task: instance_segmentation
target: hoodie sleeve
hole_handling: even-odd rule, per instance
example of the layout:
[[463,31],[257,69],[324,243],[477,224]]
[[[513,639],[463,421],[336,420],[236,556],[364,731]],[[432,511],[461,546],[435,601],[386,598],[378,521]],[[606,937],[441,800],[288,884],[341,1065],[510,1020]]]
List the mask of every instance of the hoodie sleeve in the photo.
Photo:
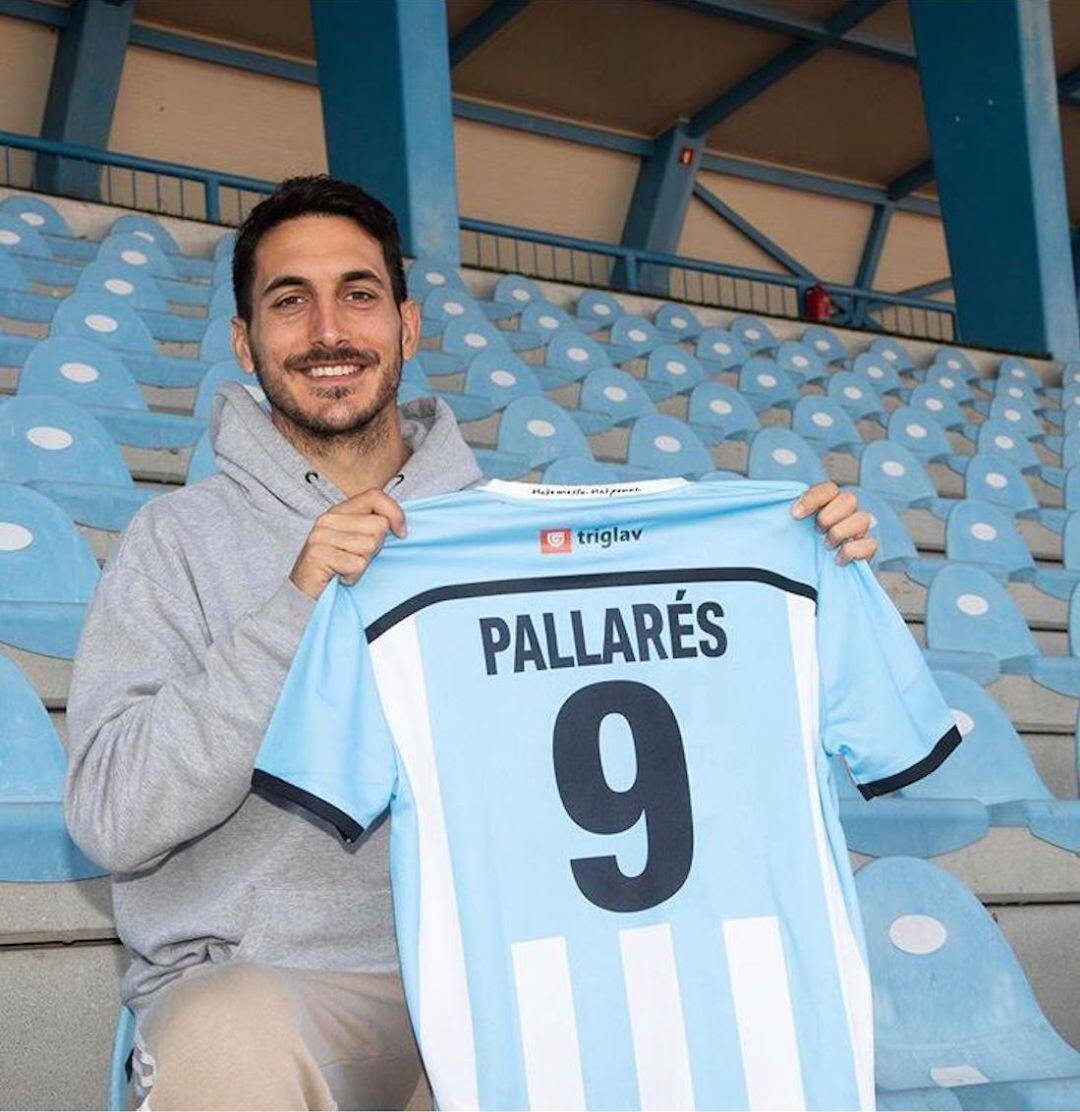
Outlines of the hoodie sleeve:
[[313,605],[286,577],[274,594],[211,643],[194,592],[174,593],[142,571],[118,561],[106,568],[87,612],[68,699],[68,769],[65,811],[72,837],[88,855],[113,872],[131,872],[151,866],[175,848],[221,824],[242,804],[250,789],[254,758]]

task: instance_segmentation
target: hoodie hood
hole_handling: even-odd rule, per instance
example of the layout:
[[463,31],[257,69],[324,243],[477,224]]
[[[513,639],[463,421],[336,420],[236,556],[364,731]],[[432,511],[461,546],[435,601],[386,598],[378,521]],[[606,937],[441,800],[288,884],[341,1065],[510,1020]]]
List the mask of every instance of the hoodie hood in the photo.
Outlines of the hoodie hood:
[[[210,428],[211,441],[219,470],[241,486],[260,507],[269,511],[292,512],[311,519],[345,498],[337,486],[324,476],[275,428],[268,414],[241,382],[228,382],[219,386],[213,400]],[[402,469],[383,488],[398,501],[452,492],[474,485],[483,477],[474,455],[464,440],[449,405],[437,397],[424,397],[399,407],[403,439],[412,453]]]

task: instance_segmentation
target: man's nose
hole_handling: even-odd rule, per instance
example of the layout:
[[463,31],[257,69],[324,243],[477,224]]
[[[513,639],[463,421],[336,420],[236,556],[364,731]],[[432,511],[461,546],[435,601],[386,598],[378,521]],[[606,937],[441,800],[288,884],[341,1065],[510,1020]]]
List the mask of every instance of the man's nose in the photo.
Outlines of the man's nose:
[[341,306],[335,296],[314,298],[310,319],[310,341],[332,348],[348,338]]

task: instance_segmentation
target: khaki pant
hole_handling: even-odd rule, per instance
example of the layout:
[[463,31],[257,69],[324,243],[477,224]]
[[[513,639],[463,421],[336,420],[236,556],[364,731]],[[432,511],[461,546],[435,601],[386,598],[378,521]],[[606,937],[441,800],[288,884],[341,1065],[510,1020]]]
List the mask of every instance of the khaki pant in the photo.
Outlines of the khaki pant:
[[329,972],[243,964],[197,968],[166,988],[138,1020],[132,1065],[133,1103],[154,1109],[390,1109],[431,1108],[404,1002],[400,980],[396,975]]

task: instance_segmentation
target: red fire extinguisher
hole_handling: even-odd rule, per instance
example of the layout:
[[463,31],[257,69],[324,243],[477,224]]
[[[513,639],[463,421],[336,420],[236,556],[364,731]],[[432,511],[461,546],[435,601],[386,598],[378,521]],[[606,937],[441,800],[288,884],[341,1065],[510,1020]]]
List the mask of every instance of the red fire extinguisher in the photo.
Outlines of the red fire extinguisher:
[[813,322],[826,322],[832,317],[833,308],[830,296],[826,289],[819,282],[807,290],[804,300],[804,318]]

